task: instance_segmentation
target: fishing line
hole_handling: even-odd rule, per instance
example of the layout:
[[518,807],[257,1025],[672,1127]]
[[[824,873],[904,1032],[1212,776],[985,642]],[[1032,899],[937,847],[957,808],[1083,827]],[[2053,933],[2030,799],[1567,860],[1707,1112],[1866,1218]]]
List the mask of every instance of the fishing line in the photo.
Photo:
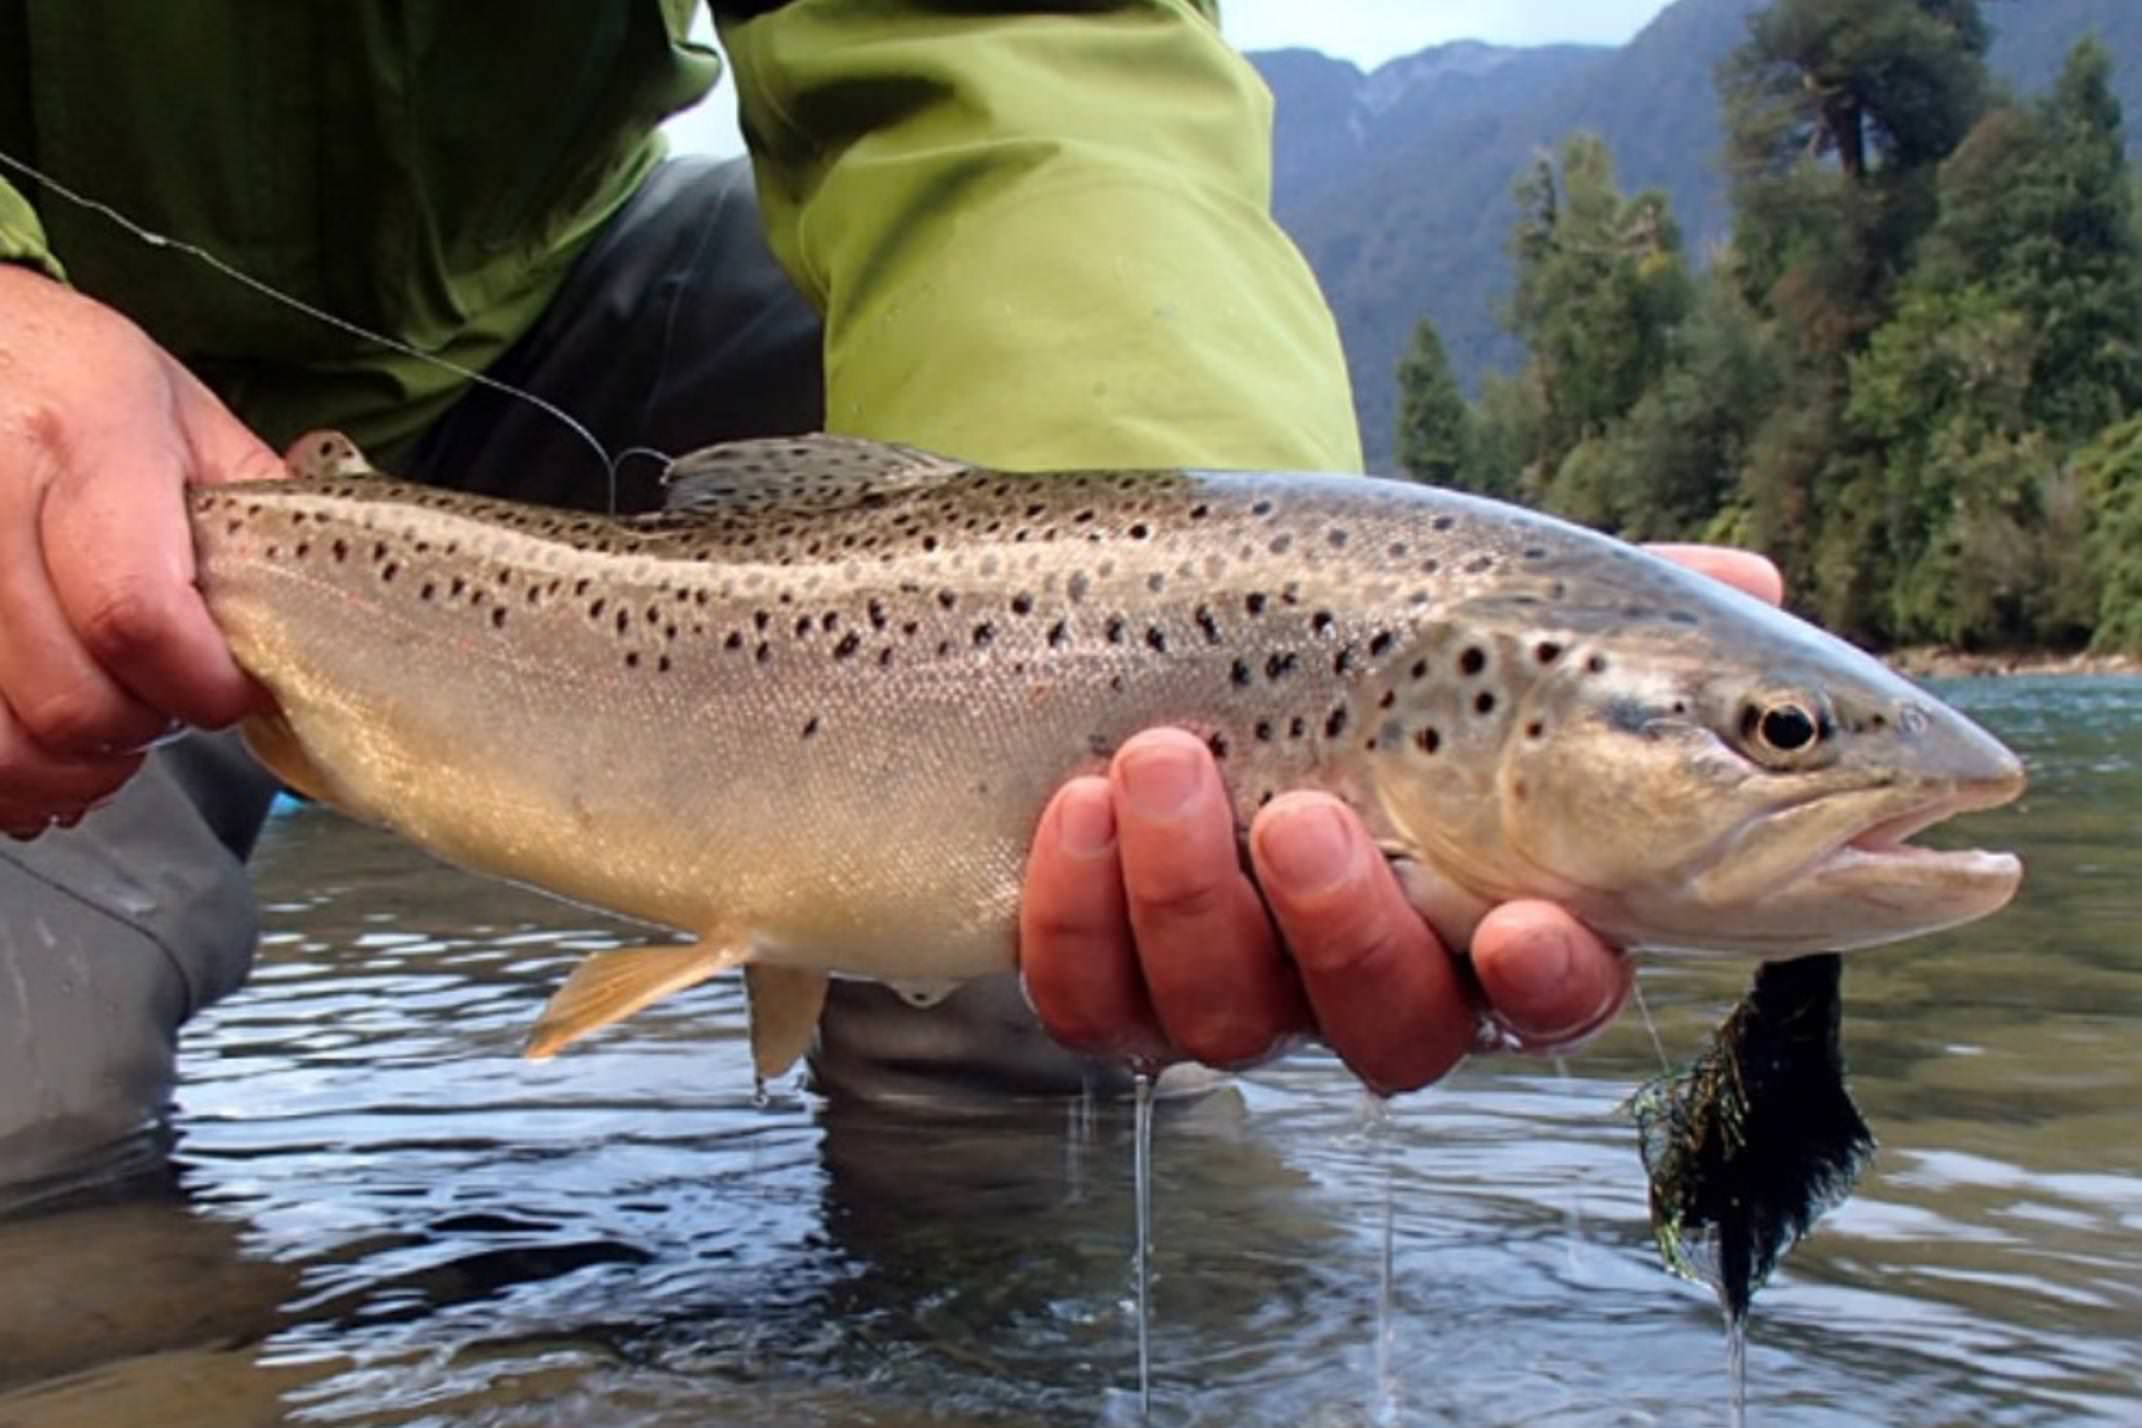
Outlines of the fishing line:
[[568,412],[540,396],[341,317],[280,290],[241,269],[206,248],[151,230],[111,205],[84,194],[0,148],[0,164],[27,177],[57,197],[104,218],[148,247],[177,253],[202,263],[221,275],[274,302],[335,329],[458,376],[467,381],[527,403],[561,423],[595,453],[606,471],[610,514],[617,514],[619,469],[626,458],[648,455],[664,463],[665,473],[676,459],[651,447],[631,446],[613,457],[588,428]]
[[1654,1019],[1643,994],[1640,979],[1632,976],[1631,983],[1632,994],[1660,1061],[1662,1071],[1670,1075],[1673,1070]]

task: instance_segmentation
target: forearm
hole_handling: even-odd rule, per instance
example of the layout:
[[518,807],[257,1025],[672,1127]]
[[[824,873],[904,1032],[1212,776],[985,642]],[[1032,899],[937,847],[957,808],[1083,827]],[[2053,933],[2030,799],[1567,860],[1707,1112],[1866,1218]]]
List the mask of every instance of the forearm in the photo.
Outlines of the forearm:
[[925,0],[895,7],[797,0],[758,18],[724,24],[773,249],[827,318],[828,425],[1004,465],[1173,464],[1358,469],[1360,454],[1336,327],[1304,262],[1269,217],[1269,94],[1188,0],[1130,0],[1058,10]]

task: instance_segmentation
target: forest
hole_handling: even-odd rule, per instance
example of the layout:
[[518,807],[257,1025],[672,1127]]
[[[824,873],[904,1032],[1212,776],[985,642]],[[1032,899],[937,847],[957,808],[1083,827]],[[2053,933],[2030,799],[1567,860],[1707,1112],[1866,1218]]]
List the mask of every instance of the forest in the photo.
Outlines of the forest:
[[1987,71],[1990,34],[1979,0],[1778,0],[1750,18],[1747,39],[1717,69],[1733,222],[1730,240],[1692,261],[1664,193],[1622,193],[1604,142],[1579,132],[1516,178],[1509,242],[1518,277],[1502,318],[1527,355],[1515,375],[1486,377],[1469,403],[1433,325],[1423,319],[1398,370],[1397,460],[1412,477],[1530,504],[1637,540],[1717,540],[1765,551],[1784,569],[1794,606],[1832,629],[1876,646],[1935,643],[1959,648],[2142,651],[2142,183],[2128,161],[2110,51],[2093,38],[2077,43],[2050,89],[2029,99],[2008,93]]

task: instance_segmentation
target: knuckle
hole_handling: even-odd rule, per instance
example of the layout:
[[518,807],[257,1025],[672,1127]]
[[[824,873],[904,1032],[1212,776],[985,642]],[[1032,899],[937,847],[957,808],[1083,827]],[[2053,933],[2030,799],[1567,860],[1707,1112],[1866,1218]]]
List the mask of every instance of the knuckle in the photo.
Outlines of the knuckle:
[[79,683],[37,697],[25,698],[16,707],[16,716],[29,737],[46,748],[64,752],[89,751],[111,743],[117,734],[115,711],[94,689]]
[[1342,905],[1326,910],[1321,917],[1304,927],[1288,927],[1288,942],[1297,963],[1307,974],[1325,978],[1342,976],[1367,981],[1388,977],[1410,946],[1405,930],[1378,912]]
[[1228,888],[1226,883],[1186,872],[1179,875],[1142,879],[1130,889],[1137,922],[1148,925],[1172,925],[1201,924],[1217,919],[1225,910]]
[[144,582],[130,579],[109,584],[98,593],[81,619],[80,636],[93,654],[105,663],[134,657],[154,648],[168,627],[170,605]]

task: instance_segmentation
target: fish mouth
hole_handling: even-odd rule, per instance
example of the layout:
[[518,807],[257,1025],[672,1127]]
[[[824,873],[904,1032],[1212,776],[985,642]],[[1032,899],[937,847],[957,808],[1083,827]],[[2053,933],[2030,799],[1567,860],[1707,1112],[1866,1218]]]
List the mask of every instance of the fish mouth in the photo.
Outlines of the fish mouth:
[[1830,896],[1850,897],[1877,914],[1869,925],[1870,940],[1890,940],[1877,934],[1890,917],[1914,922],[1914,930],[1930,931],[1983,917],[2005,905],[2019,888],[2023,864],[2013,853],[1977,849],[1943,850],[1919,846],[1908,841],[1916,835],[1959,814],[2011,803],[2023,790],[2021,772],[2012,777],[1957,786],[1858,831],[1818,859],[1807,869],[1807,880]]

